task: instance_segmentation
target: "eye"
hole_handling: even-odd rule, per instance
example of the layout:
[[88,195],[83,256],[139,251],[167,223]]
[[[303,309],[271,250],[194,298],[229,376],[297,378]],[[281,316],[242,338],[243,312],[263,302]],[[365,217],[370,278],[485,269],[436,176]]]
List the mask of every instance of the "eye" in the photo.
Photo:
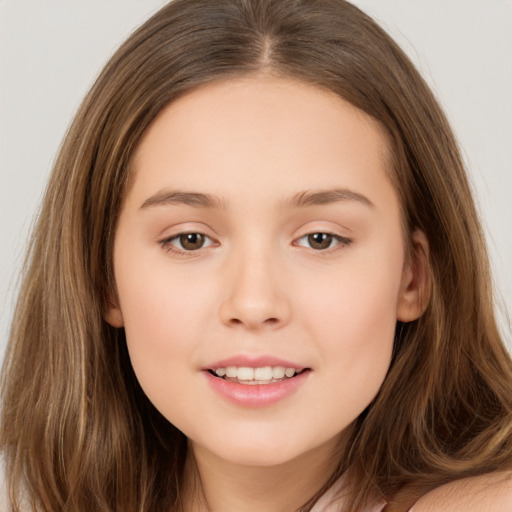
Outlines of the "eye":
[[170,251],[181,252],[192,252],[213,245],[214,242],[205,234],[197,232],[190,232],[186,233],[181,233],[165,239],[159,242],[163,247]]
[[316,233],[311,233],[299,238],[295,244],[304,247],[308,247],[317,251],[322,251],[332,249],[338,245],[345,246],[350,244],[351,240],[342,236],[324,232],[318,232]]

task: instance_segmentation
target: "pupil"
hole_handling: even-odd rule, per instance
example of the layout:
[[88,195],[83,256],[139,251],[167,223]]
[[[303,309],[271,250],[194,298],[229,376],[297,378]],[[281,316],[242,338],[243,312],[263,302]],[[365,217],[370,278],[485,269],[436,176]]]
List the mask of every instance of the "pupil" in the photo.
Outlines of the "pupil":
[[180,236],[180,242],[183,248],[189,250],[195,250],[201,248],[204,243],[204,236],[198,233],[188,233]]
[[315,233],[308,236],[308,241],[312,248],[321,250],[329,248],[331,244],[332,240],[332,235],[325,233]]

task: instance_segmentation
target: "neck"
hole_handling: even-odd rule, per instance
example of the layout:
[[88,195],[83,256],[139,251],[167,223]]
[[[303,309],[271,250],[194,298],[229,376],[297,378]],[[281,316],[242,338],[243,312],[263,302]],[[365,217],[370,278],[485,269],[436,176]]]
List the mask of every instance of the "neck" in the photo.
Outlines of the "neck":
[[287,512],[298,509],[312,498],[323,486],[336,469],[340,455],[340,439],[334,439],[289,461],[271,466],[263,466],[239,464],[223,459],[210,451],[189,441],[189,448],[185,476],[185,510],[197,512],[269,512]]

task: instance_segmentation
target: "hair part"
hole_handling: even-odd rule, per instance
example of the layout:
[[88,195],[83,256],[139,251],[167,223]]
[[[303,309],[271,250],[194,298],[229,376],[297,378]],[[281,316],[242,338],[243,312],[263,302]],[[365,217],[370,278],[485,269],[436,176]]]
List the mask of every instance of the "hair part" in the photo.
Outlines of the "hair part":
[[[354,6],[342,0],[173,0],[138,29],[113,56],[83,102],[65,138],[46,192],[37,225],[32,238],[3,371],[0,443],[5,455],[12,502],[22,485],[38,510],[79,512],[178,509],[186,451],[186,437],[164,419],[144,395],[131,368],[123,330],[110,327],[102,318],[115,292],[112,253],[116,225],[129,180],[132,157],[143,134],[161,110],[173,100],[208,82],[263,73],[294,79],[332,91],[380,122],[389,137],[393,157],[391,178],[399,196],[409,253],[414,256],[413,230],[422,230],[429,240],[430,304],[417,322],[398,323],[392,365],[378,396],[358,419],[346,452],[326,488],[349,467],[351,484],[348,510],[357,509],[377,493],[389,502],[391,512],[443,482],[512,466],[512,364],[495,324],[492,289],[484,239],[454,135],[430,90],[403,52],[378,25]],[[316,495],[302,509],[309,510],[320,495]]]

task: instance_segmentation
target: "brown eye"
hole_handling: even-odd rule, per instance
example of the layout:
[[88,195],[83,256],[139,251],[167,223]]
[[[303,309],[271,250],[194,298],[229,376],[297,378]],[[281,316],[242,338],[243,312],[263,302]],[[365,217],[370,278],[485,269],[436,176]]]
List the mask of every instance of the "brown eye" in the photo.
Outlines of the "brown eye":
[[205,242],[206,236],[199,233],[184,233],[179,236],[179,242],[183,249],[189,251],[196,250],[202,248]]
[[159,241],[159,243],[167,252],[182,256],[195,251],[217,245],[215,241],[207,235],[197,232],[184,232]]
[[316,251],[323,251],[330,252],[351,245],[352,240],[343,236],[326,232],[316,232],[307,234],[301,237],[294,242],[294,245],[307,248]]
[[327,233],[315,233],[307,235],[308,242],[311,248],[318,250],[328,249],[331,246],[334,236]]

